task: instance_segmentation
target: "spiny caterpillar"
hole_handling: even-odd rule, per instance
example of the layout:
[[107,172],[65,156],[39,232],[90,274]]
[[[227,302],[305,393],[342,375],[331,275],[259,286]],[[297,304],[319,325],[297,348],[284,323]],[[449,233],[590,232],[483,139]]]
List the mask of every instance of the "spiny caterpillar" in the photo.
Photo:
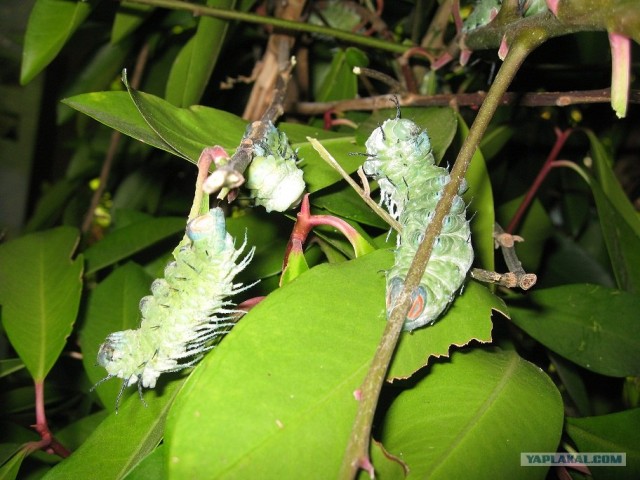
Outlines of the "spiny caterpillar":
[[[254,144],[255,155],[247,171],[247,181],[244,185],[251,191],[251,198],[255,198],[255,203],[265,207],[268,213],[273,210],[282,212],[296,205],[300,201],[305,189],[305,183],[303,179],[303,172],[297,166],[297,155],[290,145],[285,133],[278,130],[270,121],[265,136],[262,142]],[[252,128],[249,126],[248,131]]]
[[239,313],[227,298],[247,288],[241,284],[233,282],[235,276],[245,268],[254,256],[254,247],[242,260],[238,260],[246,245],[246,240],[239,249],[235,249],[233,237],[226,231],[224,214],[220,208],[213,208],[206,214],[196,217],[187,224],[186,237],[173,252],[175,260],[166,265],[163,279],[156,279],[151,286],[152,295],[143,297],[140,302],[142,320],[139,329],[111,333],[100,347],[97,362],[108,371],[108,376],[99,383],[118,376],[124,380],[117,402],[125,388],[137,383],[141,395],[143,387],[152,389],[161,373],[177,371],[193,365],[225,335],[234,325],[233,315]]
[[[398,112],[397,118],[387,120],[371,134],[365,144],[368,158],[363,165],[364,172],[378,181],[383,201],[394,218],[398,219],[402,227],[402,233],[395,254],[395,264],[387,274],[387,316],[391,312],[402,289],[407,272],[418,247],[423,240],[424,232],[434,215],[435,208],[450,177],[447,169],[436,166],[428,135],[411,120],[401,119]],[[420,284],[412,295],[412,304],[404,324],[404,329],[410,331],[425,325],[432,324],[451,302],[462,284],[473,260],[473,251],[470,240],[470,229],[465,217],[466,207],[464,200],[459,196],[466,189],[464,185],[455,198],[449,213],[445,218],[441,233],[436,239],[430,259]]]

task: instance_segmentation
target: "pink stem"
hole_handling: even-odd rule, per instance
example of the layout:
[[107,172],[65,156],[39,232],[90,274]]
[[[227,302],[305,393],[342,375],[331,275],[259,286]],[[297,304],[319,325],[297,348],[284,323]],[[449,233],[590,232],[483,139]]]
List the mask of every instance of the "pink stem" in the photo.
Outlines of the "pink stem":
[[37,449],[41,449],[51,454],[56,454],[63,458],[69,457],[72,453],[68,450],[55,439],[48,428],[44,404],[44,381],[35,381],[35,403],[36,423],[33,427],[41,437],[40,442],[31,442],[30,448]]
[[546,160],[526,195],[505,231],[508,233],[513,234],[521,220],[524,214],[533,200],[538,190],[548,174],[553,167],[553,163],[557,158],[566,141],[573,131],[570,127],[569,129],[562,131],[558,129],[555,130],[556,136],[556,141]]

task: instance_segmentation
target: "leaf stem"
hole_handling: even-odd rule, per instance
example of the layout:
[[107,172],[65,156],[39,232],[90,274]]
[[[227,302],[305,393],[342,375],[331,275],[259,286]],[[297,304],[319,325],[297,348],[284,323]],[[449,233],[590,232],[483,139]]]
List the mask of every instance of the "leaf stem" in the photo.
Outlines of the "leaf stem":
[[445,188],[434,215],[425,232],[425,236],[417,252],[406,276],[404,288],[399,297],[399,305],[393,311],[388,321],[382,338],[361,389],[362,395],[338,479],[354,479],[360,467],[370,471],[369,448],[372,423],[380,391],[408,311],[410,306],[411,293],[418,285],[423,275],[430,257],[434,242],[441,230],[443,221],[450,209],[469,164],[490,121],[493,117],[502,97],[528,54],[548,38],[543,28],[534,28],[518,32],[496,77],[463,144],[451,173],[451,181]]
[[410,46],[398,44],[385,40],[377,39],[337,29],[322,26],[270,17],[232,10],[214,8],[177,0],[127,0],[133,3],[141,4],[172,9],[189,11],[196,15],[209,16],[229,20],[236,20],[249,23],[268,25],[286,30],[319,34],[369,48],[403,54]]

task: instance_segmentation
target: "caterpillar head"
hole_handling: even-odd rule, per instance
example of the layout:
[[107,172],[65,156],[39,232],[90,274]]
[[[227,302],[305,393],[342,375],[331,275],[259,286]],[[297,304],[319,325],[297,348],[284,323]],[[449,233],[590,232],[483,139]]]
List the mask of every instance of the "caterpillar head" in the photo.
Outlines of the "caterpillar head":
[[128,379],[124,373],[130,371],[132,362],[135,362],[135,353],[131,347],[138,344],[136,337],[137,330],[127,330],[112,333],[108,335],[106,339],[100,346],[97,357],[97,363],[106,369],[110,377],[118,376],[125,379],[126,386],[134,385],[138,379],[138,375],[130,375]]
[[281,156],[268,155],[255,157],[249,167],[246,187],[251,190],[251,197],[256,199],[256,204],[264,206],[268,212],[275,210],[281,212],[286,210],[298,204],[304,193],[306,185],[303,179],[303,172],[296,165],[294,161]]
[[[364,163],[363,168],[366,174],[374,176],[379,175],[389,168],[389,164],[409,164],[425,160],[432,165],[435,161],[430,157],[431,147],[428,134],[412,121],[408,119],[394,118],[385,121],[379,128],[375,129],[365,143],[367,154],[370,158]],[[393,173],[386,171],[384,175],[393,178]]]

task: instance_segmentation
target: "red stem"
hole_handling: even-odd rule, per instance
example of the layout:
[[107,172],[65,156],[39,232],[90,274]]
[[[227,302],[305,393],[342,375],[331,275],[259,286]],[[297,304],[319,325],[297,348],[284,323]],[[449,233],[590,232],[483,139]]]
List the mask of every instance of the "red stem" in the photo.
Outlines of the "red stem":
[[48,427],[44,404],[44,382],[40,381],[34,382],[35,388],[35,405],[36,423],[33,427],[41,437],[40,442],[31,442],[31,447],[35,449],[41,449],[51,454],[56,454],[63,458],[69,457],[72,453],[68,450],[54,438]]
[[563,131],[555,128],[556,137],[556,141],[546,160],[522,202],[519,206],[511,221],[505,230],[508,234],[513,234],[520,222],[526,211],[536,195],[538,190],[548,174],[553,167],[553,163],[557,158],[566,141],[573,131],[571,128]]

